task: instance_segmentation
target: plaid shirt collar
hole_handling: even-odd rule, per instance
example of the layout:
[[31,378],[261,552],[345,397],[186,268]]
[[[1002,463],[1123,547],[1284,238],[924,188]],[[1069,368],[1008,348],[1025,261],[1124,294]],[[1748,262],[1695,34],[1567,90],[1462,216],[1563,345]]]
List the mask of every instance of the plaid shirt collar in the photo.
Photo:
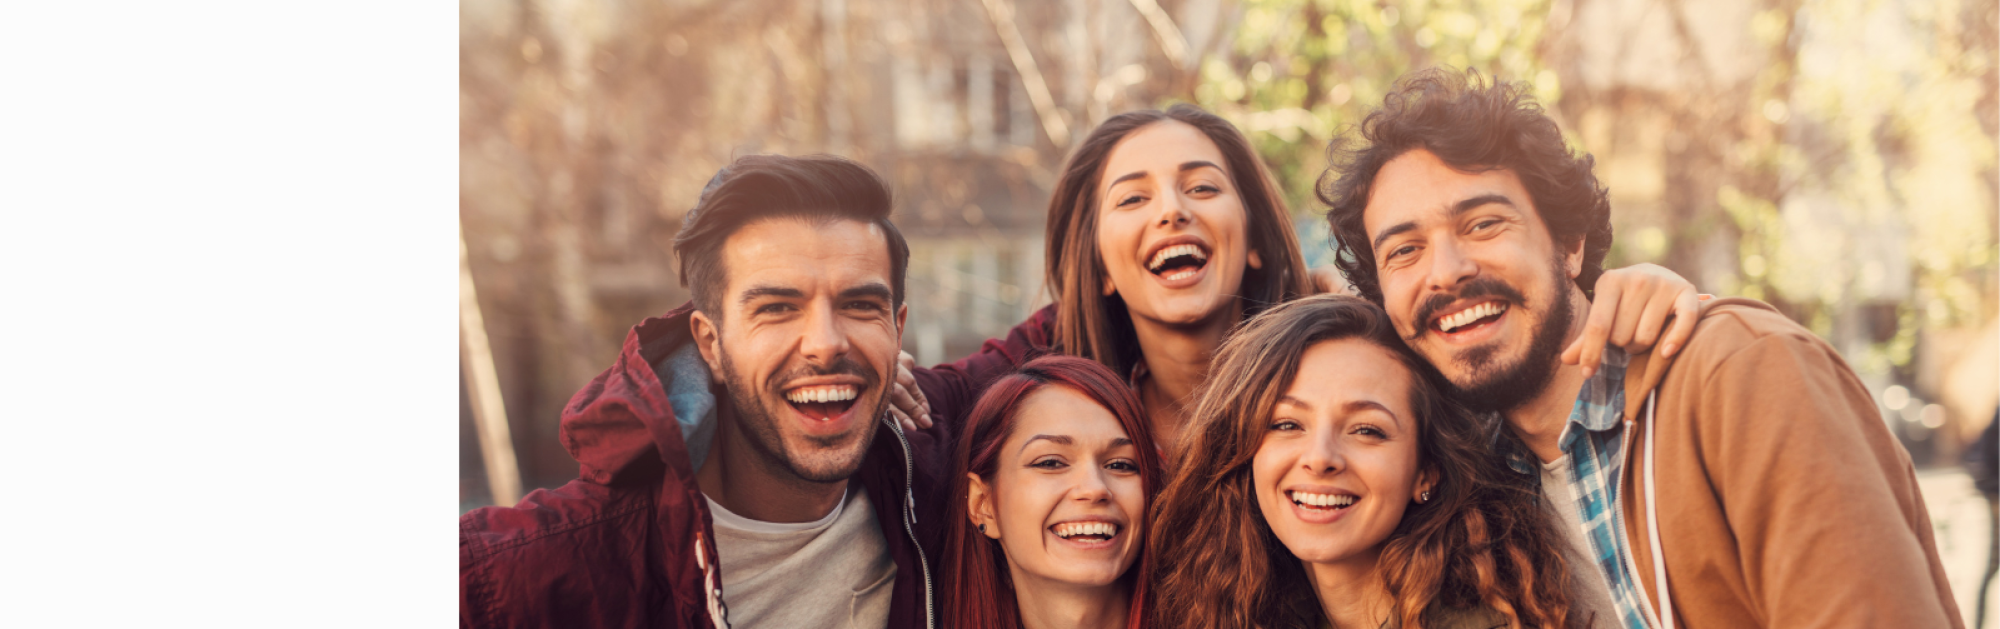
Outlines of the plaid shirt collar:
[[[1594,434],[1608,440],[1617,440],[1623,426],[1624,380],[1629,362],[1629,355],[1618,347],[1606,345],[1599,369],[1582,387],[1558,441],[1559,448],[1566,454],[1573,454],[1586,443],[1585,436]],[[1490,437],[1495,448],[1505,455],[1509,467],[1518,473],[1533,475],[1538,474],[1539,460],[1517,439],[1502,438],[1507,424],[1503,415],[1494,412],[1488,417]]]

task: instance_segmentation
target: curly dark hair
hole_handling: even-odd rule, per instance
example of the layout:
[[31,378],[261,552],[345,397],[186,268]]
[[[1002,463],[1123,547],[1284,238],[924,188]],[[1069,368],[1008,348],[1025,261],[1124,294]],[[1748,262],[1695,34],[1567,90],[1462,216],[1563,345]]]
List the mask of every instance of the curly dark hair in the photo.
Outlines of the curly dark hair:
[[1383,299],[1371,243],[1364,227],[1364,212],[1377,174],[1387,162],[1412,150],[1424,149],[1458,170],[1475,173],[1504,168],[1518,176],[1555,241],[1566,249],[1584,241],[1582,268],[1574,283],[1590,297],[1613,238],[1608,193],[1593,173],[1594,157],[1570,151],[1559,128],[1537,103],[1525,83],[1488,80],[1477,71],[1433,68],[1404,76],[1385,97],[1382,106],[1366,116],[1359,129],[1360,143],[1343,136],[1328,145],[1328,167],[1316,184],[1317,198],[1329,208],[1327,214],[1336,243],[1336,265],[1361,295],[1380,305]]

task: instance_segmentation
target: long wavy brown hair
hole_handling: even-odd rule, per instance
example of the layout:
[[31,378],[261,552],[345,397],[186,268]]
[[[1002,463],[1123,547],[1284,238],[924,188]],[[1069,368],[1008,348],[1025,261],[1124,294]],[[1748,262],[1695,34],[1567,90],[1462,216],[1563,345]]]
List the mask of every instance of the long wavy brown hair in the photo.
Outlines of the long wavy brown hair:
[[1251,464],[1266,435],[1276,402],[1292,385],[1306,350],[1317,343],[1344,339],[1363,339],[1390,351],[1412,374],[1411,406],[1417,416],[1419,468],[1438,478],[1428,502],[1410,507],[1383,547],[1377,568],[1392,600],[1395,626],[1412,629],[1428,626],[1447,610],[1486,607],[1502,614],[1513,627],[1564,627],[1570,613],[1560,533],[1544,515],[1534,477],[1512,471],[1487,442],[1471,415],[1444,398],[1436,372],[1399,340],[1385,312],[1361,298],[1323,294],[1276,306],[1245,323],[1221,347],[1198,397],[1192,419],[1170,460],[1171,476],[1157,503],[1149,555],[1156,558],[1154,617],[1160,627],[1317,628],[1323,615],[1302,564],[1275,536],[1256,502]]
[[1264,262],[1263,269],[1247,269],[1238,292],[1246,318],[1271,305],[1313,293],[1289,212],[1267,168],[1238,129],[1224,119],[1192,105],[1180,104],[1163,111],[1135,111],[1113,116],[1094,129],[1069,158],[1053,191],[1047,213],[1047,282],[1057,307],[1054,341],[1064,353],[1099,361],[1124,376],[1141,357],[1137,337],[1121,295],[1103,296],[1103,279],[1107,274],[1097,243],[1099,185],[1108,156],[1125,137],[1146,126],[1169,121],[1187,124],[1202,132],[1219,148],[1245,211],[1248,243]]

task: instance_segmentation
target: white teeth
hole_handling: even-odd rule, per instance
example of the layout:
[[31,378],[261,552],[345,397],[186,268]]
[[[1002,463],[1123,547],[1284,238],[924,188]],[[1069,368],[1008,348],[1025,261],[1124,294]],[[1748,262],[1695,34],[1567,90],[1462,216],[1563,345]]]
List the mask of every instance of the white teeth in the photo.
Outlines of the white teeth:
[[1156,271],[1169,259],[1183,255],[1193,256],[1198,260],[1206,260],[1206,256],[1197,245],[1190,244],[1183,244],[1166,247],[1155,254],[1147,266],[1149,270]]
[[1105,522],[1086,522],[1084,523],[1065,523],[1057,525],[1055,531],[1059,537],[1068,538],[1083,535],[1099,535],[1107,537],[1115,536],[1117,529],[1116,525]]
[[1450,332],[1480,319],[1500,313],[1504,307],[1497,302],[1487,302],[1441,318],[1439,325],[1440,329],[1445,332]]
[[1292,496],[1295,501],[1309,506],[1324,507],[1343,507],[1350,506],[1357,500],[1357,496],[1342,494],[1318,494],[1299,491],[1293,491]]
[[843,401],[855,399],[858,393],[857,387],[850,385],[828,385],[822,386],[803,387],[789,391],[785,394],[787,400],[794,403],[819,403]]

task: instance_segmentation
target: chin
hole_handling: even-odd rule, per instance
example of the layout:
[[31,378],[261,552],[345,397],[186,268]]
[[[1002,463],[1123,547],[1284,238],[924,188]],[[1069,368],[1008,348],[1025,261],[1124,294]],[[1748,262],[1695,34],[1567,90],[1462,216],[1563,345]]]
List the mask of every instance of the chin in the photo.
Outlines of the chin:
[[1061,582],[1080,587],[1103,587],[1116,583],[1127,571],[1108,566],[1075,567],[1068,573],[1057,578]]

